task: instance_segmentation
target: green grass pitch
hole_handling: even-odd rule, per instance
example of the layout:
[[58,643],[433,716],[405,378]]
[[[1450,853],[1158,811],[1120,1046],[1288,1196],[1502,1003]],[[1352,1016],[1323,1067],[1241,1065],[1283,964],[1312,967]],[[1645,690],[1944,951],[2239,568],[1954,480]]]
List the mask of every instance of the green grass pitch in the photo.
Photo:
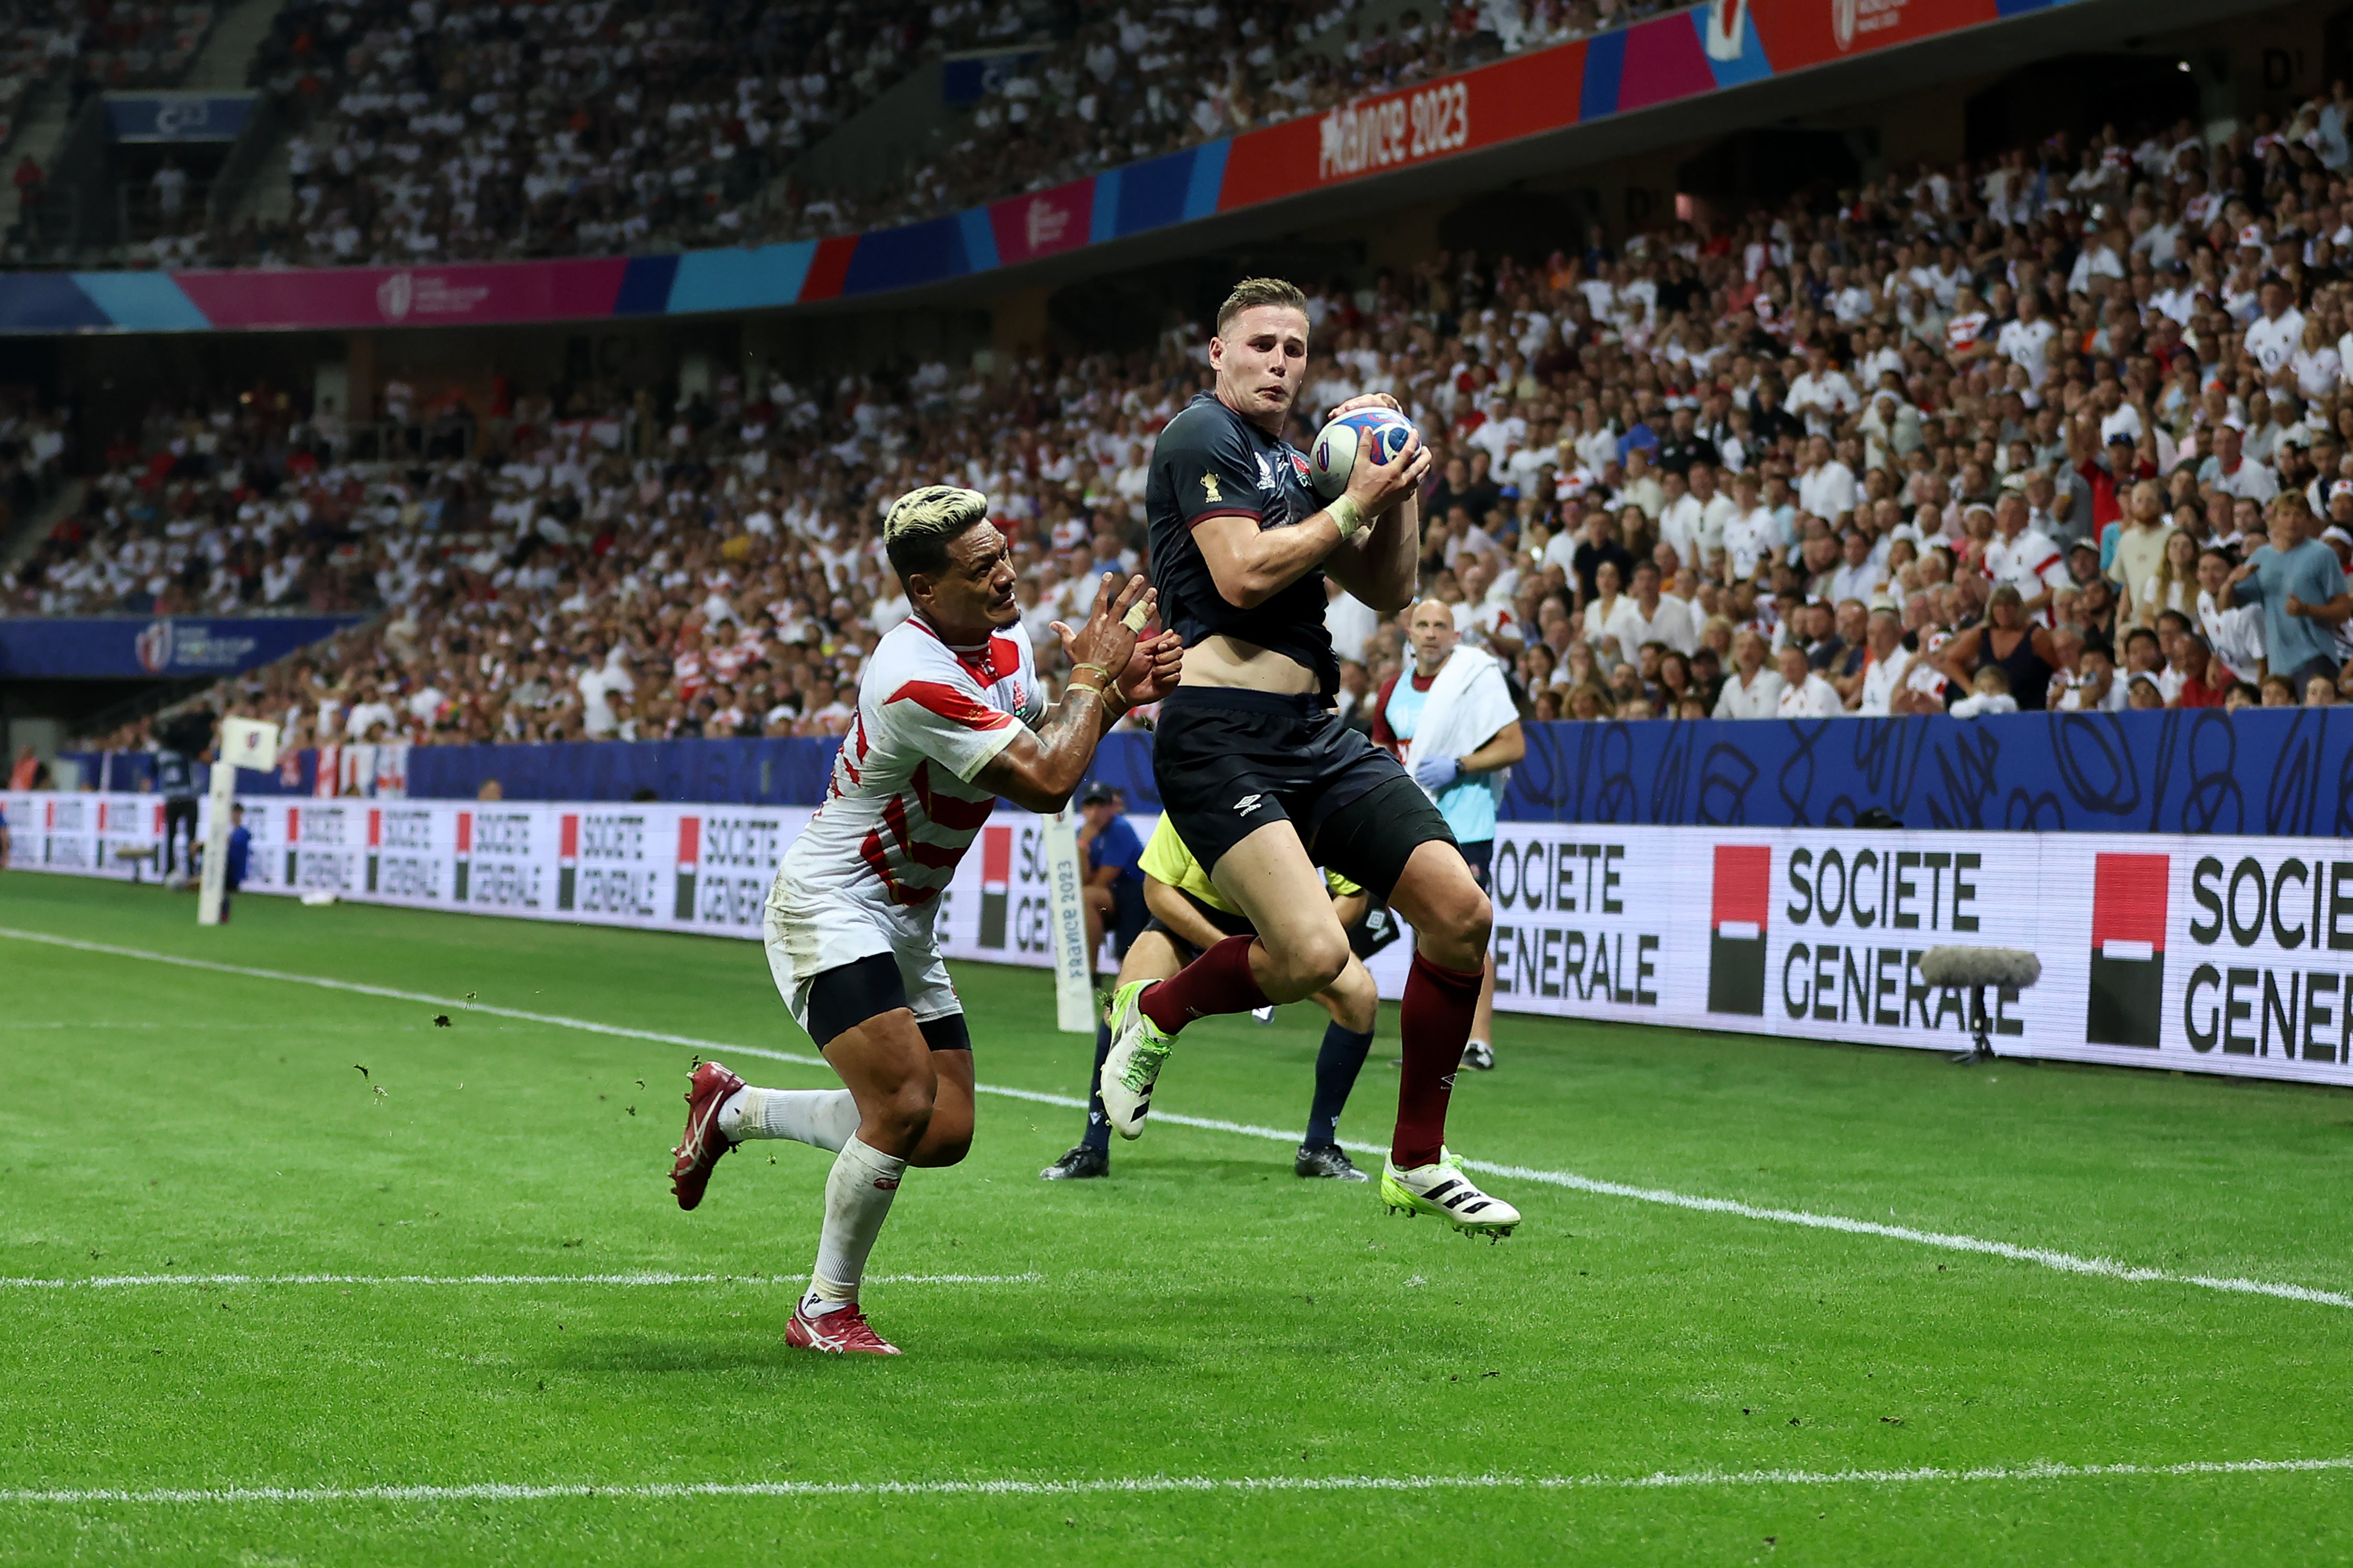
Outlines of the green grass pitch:
[[[1368,1187],[1297,1182],[1282,1142],[1171,1124],[1114,1152],[1111,1181],[1047,1186],[1035,1173],[1076,1138],[1077,1112],[987,1095],[973,1157],[955,1171],[911,1173],[872,1266],[881,1276],[995,1276],[995,1281],[877,1283],[866,1304],[903,1358],[839,1361],[786,1350],[783,1319],[813,1251],[827,1156],[795,1144],[753,1145],[724,1162],[700,1212],[679,1213],[664,1181],[690,1048],[483,1013],[490,1006],[806,1054],[751,944],[253,898],[206,931],[185,896],[13,872],[0,879],[0,927],[463,1000],[444,1030],[433,1005],[0,939],[0,1563],[2328,1563],[2353,1557],[2353,1468],[2189,1470],[2251,1460],[2353,1460],[2353,1308],[2105,1275],[1497,1178],[1527,1221],[1500,1247],[1382,1214]],[[1493,1074],[1462,1075],[1450,1141],[1476,1159],[2019,1244],[2164,1271],[2352,1291],[2353,1097],[2308,1089],[2016,1063],[1964,1071],[1928,1055],[1504,1018]],[[1162,1109],[1290,1130],[1303,1121],[1320,1013],[1189,1030],[1164,1081]],[[1080,1091],[1089,1042],[1052,1033],[1045,974],[961,966],[983,1082],[1060,1096]],[[138,1275],[575,1276],[642,1271],[723,1277],[711,1283],[21,1285]],[[350,1489],[694,1485],[906,1483],[894,1493],[349,1496]],[[1395,1104],[1391,1009],[1343,1135],[1382,1142]],[[119,1495],[236,1487],[325,1489],[293,1500]],[[744,1058],[754,1081],[816,1087],[822,1069]],[[1481,1479],[1464,1486],[1308,1489],[1314,1479]],[[1261,1481],[1251,1488],[1114,1489],[1165,1478]],[[2031,1473],[2035,1466],[2135,1466],[2131,1474]]]

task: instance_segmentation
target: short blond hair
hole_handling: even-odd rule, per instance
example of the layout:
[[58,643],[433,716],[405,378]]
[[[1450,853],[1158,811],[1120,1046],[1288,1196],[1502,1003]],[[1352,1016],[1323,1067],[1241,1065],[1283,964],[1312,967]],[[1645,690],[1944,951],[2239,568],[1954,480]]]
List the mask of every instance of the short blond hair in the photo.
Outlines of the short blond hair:
[[1215,320],[1216,333],[1220,337],[1235,316],[1250,309],[1268,306],[1293,309],[1306,314],[1307,303],[1303,291],[1288,280],[1272,278],[1253,278],[1241,280],[1232,289],[1219,307]]

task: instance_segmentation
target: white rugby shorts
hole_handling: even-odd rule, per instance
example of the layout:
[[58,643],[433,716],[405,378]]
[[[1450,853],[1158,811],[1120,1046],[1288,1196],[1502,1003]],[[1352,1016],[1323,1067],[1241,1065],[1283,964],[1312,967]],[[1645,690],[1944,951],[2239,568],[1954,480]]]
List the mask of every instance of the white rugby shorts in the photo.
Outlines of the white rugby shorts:
[[841,892],[790,887],[780,878],[766,900],[764,921],[765,945],[772,976],[796,1023],[807,1030],[809,991],[818,974],[874,955],[889,953],[898,967],[913,1017],[920,1024],[964,1011],[951,982],[934,934],[935,899],[916,909],[877,905]]

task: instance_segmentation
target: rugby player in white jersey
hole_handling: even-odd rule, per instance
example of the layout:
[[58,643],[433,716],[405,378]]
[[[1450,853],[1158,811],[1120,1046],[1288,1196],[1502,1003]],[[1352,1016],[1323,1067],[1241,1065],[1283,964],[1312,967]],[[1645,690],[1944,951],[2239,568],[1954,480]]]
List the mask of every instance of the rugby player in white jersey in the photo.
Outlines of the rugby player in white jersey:
[[699,1064],[690,1080],[686,1131],[673,1156],[672,1186],[681,1209],[698,1205],[717,1160],[745,1138],[792,1138],[835,1152],[815,1269],[785,1334],[793,1347],[837,1352],[899,1353],[869,1325],[858,1302],[862,1271],[906,1168],[954,1165],[966,1153],[974,1129],[974,1071],[969,1032],[934,934],[938,896],[999,796],[1038,812],[1060,811],[1080,783],[1102,734],[1134,703],[1157,700],[1176,683],[1182,643],[1172,631],[1138,640],[1155,600],[1142,577],[1103,578],[1084,626],[1053,626],[1073,666],[1062,701],[1047,711],[1017,602],[1008,541],[988,521],[986,497],[968,489],[934,485],[900,497],[884,521],[884,545],[914,613],[880,640],[861,679],[857,717],[839,751],[825,802],[783,858],[765,907],[765,943],[770,970],[788,1007],[848,1087],[829,1091],[753,1088],[716,1061]]
[[[1219,309],[1208,353],[1215,384],[1182,409],[1156,437],[1145,496],[1154,576],[1166,621],[1187,645],[1180,683],[1161,706],[1153,763],[1165,811],[1219,889],[1244,912],[1255,934],[1225,937],[1169,979],[1134,981],[1116,992],[1099,1092],[1113,1128],[1131,1139],[1142,1131],[1155,1079],[1177,1035],[1192,1019],[1303,998],[1329,987],[1352,957],[1317,866],[1336,870],[1409,921],[1417,947],[1400,1002],[1402,1062],[1398,1118],[1379,1193],[1392,1211],[1438,1216],[1462,1232],[1501,1238],[1521,1219],[1514,1206],[1480,1190],[1443,1144],[1448,1105],[1482,989],[1492,910],[1439,809],[1399,763],[1334,713],[1339,667],[1324,621],[1326,574],[1375,611],[1391,615],[1414,600],[1421,542],[1418,497],[1430,458],[1416,437],[1384,463],[1363,442],[1343,495],[1320,505],[1306,485],[1306,461],[1283,437],[1306,369],[1309,321],[1302,291],[1280,279],[1240,282]],[[1348,400],[1332,413],[1398,404],[1377,392]]]

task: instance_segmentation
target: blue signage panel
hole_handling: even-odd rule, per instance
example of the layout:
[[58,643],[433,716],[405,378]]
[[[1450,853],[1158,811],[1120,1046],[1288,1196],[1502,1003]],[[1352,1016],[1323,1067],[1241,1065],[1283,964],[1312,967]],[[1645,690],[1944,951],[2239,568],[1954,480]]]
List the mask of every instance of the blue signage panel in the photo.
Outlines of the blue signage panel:
[[111,139],[118,142],[231,142],[240,136],[252,116],[255,94],[174,93],[109,94],[104,99]]
[[263,665],[359,622],[361,616],[341,616],[287,617],[73,617],[0,619],[0,678],[111,678],[225,676]]

